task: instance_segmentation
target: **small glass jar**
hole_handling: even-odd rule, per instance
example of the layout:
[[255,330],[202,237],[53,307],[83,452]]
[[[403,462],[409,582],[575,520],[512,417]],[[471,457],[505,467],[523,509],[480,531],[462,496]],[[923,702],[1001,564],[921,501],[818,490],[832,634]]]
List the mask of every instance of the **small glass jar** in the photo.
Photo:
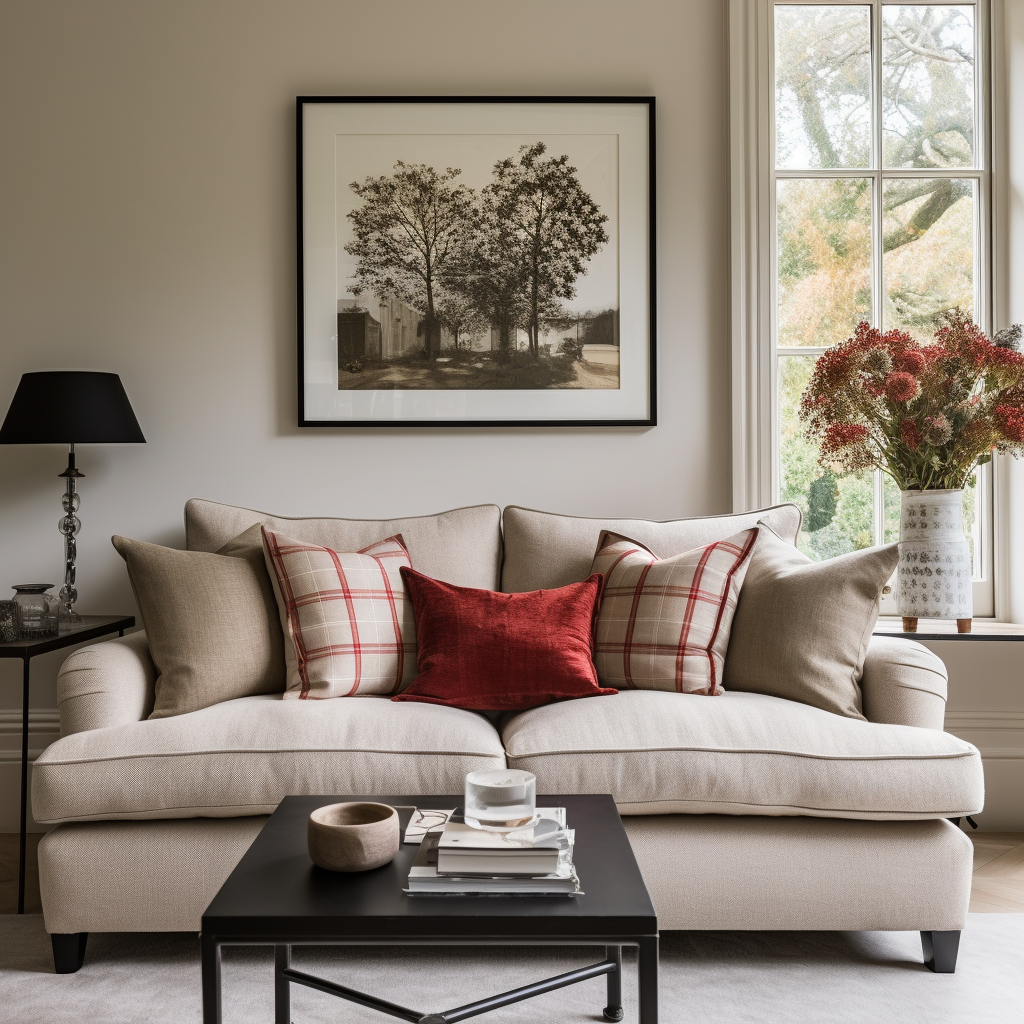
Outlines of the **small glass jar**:
[[20,638],[25,639],[34,639],[58,635],[59,626],[58,620],[59,600],[54,596],[46,593],[54,584],[22,584],[14,585],[15,595],[14,601],[17,605],[20,617]]
[[464,815],[465,823],[485,831],[507,832],[530,827],[536,822],[536,778],[532,773],[511,769],[496,769],[471,772],[466,777]]
[[0,642],[7,643],[17,641],[20,637],[20,615],[18,603],[13,600],[0,600]]

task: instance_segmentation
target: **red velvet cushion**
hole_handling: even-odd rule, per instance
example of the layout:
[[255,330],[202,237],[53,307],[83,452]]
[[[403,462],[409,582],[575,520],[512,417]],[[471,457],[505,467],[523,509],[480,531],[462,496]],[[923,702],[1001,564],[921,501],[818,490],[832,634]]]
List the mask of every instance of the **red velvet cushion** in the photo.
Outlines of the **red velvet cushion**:
[[600,688],[592,659],[593,626],[603,579],[596,573],[584,581],[557,589],[511,594],[454,586],[402,566],[401,573],[413,607],[416,625],[418,675],[408,688],[392,700],[425,702],[476,710],[522,710],[565,699],[617,693],[616,689]]

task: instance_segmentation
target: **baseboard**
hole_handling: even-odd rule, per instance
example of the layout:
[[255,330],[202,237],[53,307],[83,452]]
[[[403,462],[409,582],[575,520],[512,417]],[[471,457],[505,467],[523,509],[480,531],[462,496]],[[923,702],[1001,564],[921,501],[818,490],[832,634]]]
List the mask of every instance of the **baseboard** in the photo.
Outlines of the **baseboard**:
[[[22,727],[22,715],[20,711],[5,710],[0,712],[0,833],[15,833],[19,831],[20,815],[20,778]],[[52,743],[59,738],[59,713],[57,709],[31,708],[29,715],[29,787],[31,783],[31,762]],[[28,831],[38,832],[45,831],[46,827],[29,818]]]
[[963,711],[947,712],[945,719],[945,730],[977,746],[984,759],[1024,759],[1024,712],[1006,710],[1007,711]]

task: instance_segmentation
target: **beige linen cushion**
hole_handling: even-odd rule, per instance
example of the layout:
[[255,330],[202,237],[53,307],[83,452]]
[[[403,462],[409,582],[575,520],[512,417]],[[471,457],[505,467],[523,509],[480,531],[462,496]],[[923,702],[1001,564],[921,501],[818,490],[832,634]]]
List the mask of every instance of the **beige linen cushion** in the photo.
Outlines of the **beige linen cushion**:
[[878,615],[881,590],[898,564],[897,544],[854,552],[816,563],[762,525],[739,598],[724,667],[725,689],[762,693],[796,701],[852,718],[864,719],[860,683],[868,647]]
[[[505,507],[503,514],[505,556],[501,577],[501,589],[508,593],[555,588],[584,580],[588,576],[601,534],[606,531],[635,540],[663,559],[725,539],[743,530],[754,527],[763,519],[781,536],[795,543],[801,527],[802,515],[797,505],[784,504],[753,512],[661,522],[648,520],[584,518],[537,511],[514,506]],[[416,568],[428,573],[417,561],[416,553],[410,549]]]
[[330,548],[336,551],[356,551],[387,537],[401,534],[414,568],[427,575],[455,585],[494,590],[499,588],[502,547],[499,507],[484,505],[453,510],[432,515],[387,520],[286,517],[199,499],[190,499],[185,506],[186,547],[191,550],[215,551],[227,541],[253,526],[263,526],[297,540]]
[[275,600],[257,532],[233,538],[216,553],[177,550],[117,536],[111,542],[125,561],[146,630],[150,651],[157,673],[152,719],[180,715],[239,697],[278,691],[284,688],[285,670],[282,634]]
[[536,774],[538,794],[609,792],[623,814],[674,814],[801,815],[882,820],[956,817],[977,812],[983,802],[983,774],[979,752],[971,744],[938,730],[863,722],[767,695],[728,691],[714,698],[650,690],[622,690],[614,701],[574,701],[525,711],[505,722],[502,732],[509,766]]
[[435,796],[462,792],[467,772],[506,766],[499,734],[485,717],[471,712],[432,705],[395,703],[383,696],[309,702],[283,699],[280,694],[241,698],[181,716],[74,734],[51,744],[37,760],[33,776],[33,810],[39,822],[140,818],[230,817],[271,813],[286,794],[350,794],[381,795],[408,792]]

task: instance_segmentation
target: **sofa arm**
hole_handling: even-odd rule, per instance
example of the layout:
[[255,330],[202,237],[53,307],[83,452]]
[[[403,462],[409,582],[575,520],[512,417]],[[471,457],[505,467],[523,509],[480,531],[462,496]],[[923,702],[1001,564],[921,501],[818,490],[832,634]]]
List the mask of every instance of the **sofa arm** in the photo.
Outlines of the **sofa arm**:
[[870,642],[861,681],[864,713],[869,722],[906,725],[943,730],[944,718],[947,689],[946,667],[939,657],[919,643],[899,638],[874,636]]
[[57,681],[61,736],[85,731],[132,723],[145,719],[153,709],[156,674],[145,633],[141,631],[125,637],[82,648],[70,656],[61,667]]

